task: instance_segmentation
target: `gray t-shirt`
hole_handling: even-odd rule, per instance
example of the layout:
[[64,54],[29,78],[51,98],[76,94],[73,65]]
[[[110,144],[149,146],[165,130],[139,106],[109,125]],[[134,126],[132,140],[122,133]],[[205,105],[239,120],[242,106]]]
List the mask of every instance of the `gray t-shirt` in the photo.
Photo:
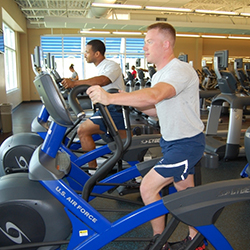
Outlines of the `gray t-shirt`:
[[176,96],[169,99],[165,99],[156,104],[156,108],[163,139],[169,141],[192,137],[202,132],[204,128],[204,125],[200,118],[199,89],[199,80],[196,72],[190,64],[181,61],[176,58],[168,63],[165,67],[155,73],[152,79],[152,86],[160,82],[164,82],[172,85],[176,91]]
[[71,78],[74,79],[78,74],[75,70],[72,74]]

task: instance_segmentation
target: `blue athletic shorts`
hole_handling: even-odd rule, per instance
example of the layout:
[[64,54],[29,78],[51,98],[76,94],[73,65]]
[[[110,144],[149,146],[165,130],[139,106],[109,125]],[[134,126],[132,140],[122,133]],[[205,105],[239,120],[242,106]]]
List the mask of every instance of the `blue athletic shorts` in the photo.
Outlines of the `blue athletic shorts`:
[[[118,130],[124,130],[125,128],[124,124],[124,120],[121,106],[117,105],[111,105],[113,104],[107,106],[107,107],[114,122]],[[100,126],[100,130],[104,132],[105,133],[107,133],[107,128],[104,122],[101,114],[99,110],[98,110],[89,118],[93,123]]]
[[195,170],[194,167],[196,163],[200,160],[204,152],[205,146],[205,138],[203,132],[193,137],[170,141],[165,141],[162,137],[159,143],[162,149],[163,157],[154,167],[155,171],[165,178],[170,177],[174,177],[174,182],[178,182],[182,180],[186,179],[189,174],[194,174]]

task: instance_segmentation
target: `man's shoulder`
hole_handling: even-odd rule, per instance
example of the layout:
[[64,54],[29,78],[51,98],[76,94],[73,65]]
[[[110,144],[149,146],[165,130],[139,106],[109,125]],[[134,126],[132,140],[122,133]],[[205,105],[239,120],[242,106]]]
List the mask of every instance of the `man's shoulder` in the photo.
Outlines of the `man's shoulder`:
[[104,58],[106,59],[103,60],[105,64],[107,64],[118,65],[119,67],[118,63],[115,62],[115,61],[108,59]]

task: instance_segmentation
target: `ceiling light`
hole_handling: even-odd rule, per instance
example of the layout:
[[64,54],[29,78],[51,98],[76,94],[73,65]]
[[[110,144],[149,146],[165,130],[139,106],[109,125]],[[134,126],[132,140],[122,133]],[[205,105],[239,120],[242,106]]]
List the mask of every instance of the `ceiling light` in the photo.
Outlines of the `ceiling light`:
[[81,30],[80,33],[95,34],[109,34],[112,32],[108,31],[95,31],[85,30]]
[[242,36],[244,37],[238,36],[228,36],[229,39],[250,39],[250,37],[246,37]]
[[96,7],[114,8],[118,8],[133,9],[142,9],[142,6],[138,5],[130,5],[120,4],[116,4],[100,3],[92,3],[91,6]]
[[131,20],[129,18],[129,14],[117,14],[116,12],[115,16],[113,15],[111,15],[107,18],[113,20],[115,19],[116,20]]
[[211,35],[203,35],[200,37],[205,38],[227,38],[227,36],[223,36]]
[[192,10],[191,9],[181,8],[176,8],[166,7],[150,6],[146,6],[145,9],[152,10],[166,11],[181,12],[192,12]]
[[241,16],[250,16],[250,13],[240,13]]
[[228,15],[239,15],[239,13],[235,12],[223,11],[207,10],[196,9],[195,12],[198,13],[209,14],[213,14]]
[[176,34],[177,37],[200,37],[200,35],[190,34]]
[[115,31],[113,32],[112,33],[112,34],[127,35],[142,35],[142,33],[140,32],[127,32],[123,31],[125,32],[121,31]]

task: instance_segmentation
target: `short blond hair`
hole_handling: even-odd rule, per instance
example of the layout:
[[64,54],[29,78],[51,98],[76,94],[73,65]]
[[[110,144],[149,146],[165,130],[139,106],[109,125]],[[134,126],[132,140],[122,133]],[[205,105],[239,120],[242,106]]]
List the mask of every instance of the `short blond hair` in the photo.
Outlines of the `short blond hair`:
[[170,24],[165,22],[159,22],[152,24],[149,26],[147,28],[148,31],[152,29],[157,29],[164,34],[169,37],[169,39],[171,43],[172,47],[174,47],[176,38],[176,31],[174,27]]

